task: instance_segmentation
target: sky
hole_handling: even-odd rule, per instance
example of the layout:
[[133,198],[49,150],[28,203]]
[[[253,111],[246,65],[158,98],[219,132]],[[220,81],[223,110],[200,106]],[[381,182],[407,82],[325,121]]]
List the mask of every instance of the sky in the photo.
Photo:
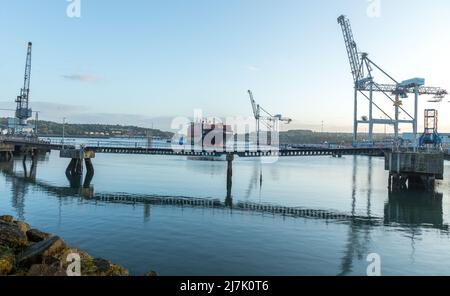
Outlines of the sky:
[[[107,0],[81,0],[80,18],[67,15],[68,0],[0,0],[0,108],[14,108],[14,99],[22,86],[27,41],[33,41],[33,59],[30,104],[34,110],[39,110],[41,119],[60,121],[66,116],[68,122],[130,124],[167,129],[172,118],[179,116],[193,117],[194,109],[201,109],[206,117],[251,116],[252,111],[247,94],[248,88],[253,91],[256,101],[272,113],[285,115],[295,120],[284,129],[309,129],[320,130],[323,122],[325,131],[351,131],[353,119],[353,84],[341,30],[336,19],[343,13],[350,18],[358,48],[399,81],[415,77],[426,77],[426,84],[450,89],[450,77],[446,71],[450,66],[450,17],[450,2],[446,0],[425,1],[417,0],[195,0],[135,0],[131,1]],[[450,132],[450,97],[438,104],[429,104],[424,96],[420,102],[420,124],[424,108],[437,108],[440,112],[440,131]],[[393,104],[380,98],[378,104],[390,110]],[[405,126],[401,131],[408,131],[411,127]],[[359,115],[367,115],[364,108]],[[404,102],[407,107],[412,98]]]

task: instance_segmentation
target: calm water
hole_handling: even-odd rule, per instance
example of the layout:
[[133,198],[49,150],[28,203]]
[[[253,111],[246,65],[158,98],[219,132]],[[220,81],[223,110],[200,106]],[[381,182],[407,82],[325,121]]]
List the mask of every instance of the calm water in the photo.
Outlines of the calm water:
[[[233,165],[233,179],[232,196],[227,198],[226,181],[226,162],[187,161],[184,157],[171,157],[100,154],[93,160],[96,172],[91,184],[84,189],[72,181],[72,189],[64,173],[68,160],[59,158],[58,153],[53,153],[38,162],[35,176],[26,179],[22,161],[16,160],[14,164],[1,164],[0,185],[0,213],[14,215],[43,230],[62,236],[70,245],[81,248],[96,256],[104,257],[125,266],[135,275],[154,270],[163,275],[365,275],[367,266],[366,256],[374,251],[382,256],[382,273],[386,275],[450,275],[450,239],[448,227],[450,216],[450,203],[449,164],[446,163],[446,176],[434,195],[419,195],[411,193],[389,195],[383,158],[351,157],[339,159],[328,157],[305,157],[282,159],[274,164],[262,164],[257,160],[236,160]],[[238,205],[246,202],[267,205],[297,207],[315,212],[321,209],[333,214],[342,214],[341,218],[313,218],[275,214],[268,211],[239,209]],[[161,204],[154,202],[166,197],[217,200],[215,207]],[[132,202],[136,196],[149,202]],[[123,200],[111,200],[116,196],[121,196]],[[27,176],[31,172],[28,163]],[[232,203],[234,208],[226,207]]]

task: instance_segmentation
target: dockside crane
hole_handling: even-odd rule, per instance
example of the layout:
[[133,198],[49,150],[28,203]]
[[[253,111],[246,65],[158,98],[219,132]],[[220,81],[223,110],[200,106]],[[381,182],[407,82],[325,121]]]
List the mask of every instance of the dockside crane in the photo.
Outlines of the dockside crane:
[[288,124],[292,122],[292,119],[284,117],[281,114],[273,115],[267,111],[265,109],[255,102],[253,94],[251,90],[248,90],[248,92],[252,107],[254,116],[256,121],[256,125],[257,145],[259,149],[260,143],[260,139],[261,123],[269,130],[274,131],[278,129],[279,122],[282,122]]
[[[353,77],[354,83],[354,124],[353,139],[355,146],[357,142],[358,128],[359,124],[369,124],[369,143],[373,143],[373,129],[375,124],[390,125],[394,125],[395,141],[397,141],[399,136],[399,124],[412,124],[415,142],[413,146],[417,147],[418,98],[422,95],[433,95],[429,102],[441,102],[448,93],[447,90],[437,87],[431,87],[425,86],[425,79],[421,78],[415,78],[399,82],[371,60],[366,52],[360,52],[354,39],[349,19],[342,14],[337,20],[341,27]],[[394,118],[373,101],[375,92],[381,93],[394,104]],[[358,117],[358,100],[360,94],[369,101],[369,114],[368,119],[365,115],[361,121]],[[402,106],[402,99],[408,98],[408,94],[414,94],[415,98],[414,105],[414,114],[412,115],[405,110]],[[378,70],[392,83],[376,83],[372,74],[374,69]],[[383,113],[386,119],[377,119],[373,118],[373,109],[374,107]],[[407,120],[400,120],[399,115],[400,111],[407,115]]]
[[18,95],[15,101],[17,105],[15,115],[16,119],[18,120],[18,124],[21,129],[27,126],[27,120],[32,117],[32,111],[29,107],[30,86],[31,76],[31,71],[32,49],[32,44],[30,41],[28,44],[26,60],[25,68],[24,81],[23,88],[21,88],[19,97]]

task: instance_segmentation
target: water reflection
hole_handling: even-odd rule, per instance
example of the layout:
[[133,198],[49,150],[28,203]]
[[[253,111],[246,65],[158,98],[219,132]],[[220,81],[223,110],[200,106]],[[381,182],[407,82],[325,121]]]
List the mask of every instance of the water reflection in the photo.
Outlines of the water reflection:
[[[383,221],[379,218],[345,214],[334,211],[328,211],[324,210],[299,207],[288,207],[270,204],[266,204],[249,202],[233,202],[231,191],[232,183],[230,178],[227,183],[227,194],[224,201],[212,198],[199,198],[180,196],[166,196],[146,194],[106,193],[107,192],[95,193],[93,185],[85,186],[75,186],[82,183],[72,181],[69,187],[61,187],[52,185],[40,180],[26,178],[8,169],[2,169],[2,173],[6,176],[7,181],[12,185],[13,189],[22,188],[26,189],[32,186],[37,190],[41,190],[60,199],[77,198],[81,198],[86,202],[100,202],[130,204],[135,204],[140,203],[146,205],[168,205],[180,207],[198,207],[218,209],[231,209],[243,212],[250,212],[269,213],[275,215],[306,218],[340,222],[351,222],[357,224],[381,225]],[[144,210],[146,218],[150,217],[150,206]]]
[[259,200],[261,200],[262,183],[263,179],[263,173],[261,164],[259,162],[255,162],[255,163],[252,167],[252,174],[250,178],[248,186],[245,192],[245,199],[248,199],[252,194],[253,190],[258,188],[258,183],[259,185]]
[[[411,259],[414,260],[414,248],[415,240],[420,234],[422,228],[432,228],[440,230],[448,234],[449,228],[448,224],[444,224],[443,211],[443,194],[438,192],[428,192],[407,190],[393,192],[389,190],[388,199],[385,205],[383,223],[386,226],[402,227],[411,239]],[[353,259],[363,260],[370,252],[371,232],[375,226],[380,226],[375,224],[359,223],[356,221],[350,221],[349,226],[346,247],[344,254],[341,260],[341,271],[338,275],[347,275],[353,273]],[[356,212],[357,193],[359,189],[357,180],[358,172],[358,165],[361,158],[355,157],[353,159],[352,174],[351,216],[355,216]],[[368,171],[367,180],[367,201],[366,212],[369,219],[371,218],[371,204],[373,189],[373,170],[372,157],[368,157],[367,164]]]
[[400,192],[389,192],[389,199],[385,206],[384,215],[385,223],[388,224],[396,223],[410,228],[423,226],[426,227],[430,227],[448,230],[448,225],[444,224],[443,213],[443,194],[438,192],[429,193],[419,192],[411,190]]
[[[16,210],[17,216],[19,220],[25,220],[25,198],[28,193],[28,186],[26,186],[26,183],[16,178],[12,178],[9,180],[13,186],[11,191],[12,195],[11,206]],[[35,181],[37,172],[38,160],[44,159],[44,157],[33,156],[31,159],[31,162],[28,162],[26,156],[24,156],[21,162],[23,170],[23,180]],[[15,164],[14,159],[10,160],[12,161],[0,162],[0,170],[10,176],[13,173]]]
[[[277,217],[284,217],[313,219],[329,223],[344,225],[346,233],[345,242],[341,255],[338,275],[348,275],[355,272],[356,261],[365,261],[367,254],[377,250],[371,250],[372,238],[375,229],[382,227],[390,227],[403,233],[411,238],[411,260],[415,257],[414,249],[416,239],[421,236],[424,228],[436,229],[448,234],[448,226],[444,220],[443,193],[427,193],[410,191],[392,192],[385,191],[387,195],[385,205],[381,204],[378,213],[376,205],[379,195],[375,189],[377,179],[373,169],[377,167],[377,158],[352,157],[351,186],[346,188],[347,204],[344,212],[298,207],[288,207],[258,202],[243,202],[233,200],[233,168],[227,167],[224,162],[211,165],[215,171],[222,170],[221,175],[226,169],[228,178],[220,198],[197,198],[182,196],[166,196],[147,194],[133,194],[109,192],[95,192],[94,187],[91,183],[93,175],[86,174],[84,180],[79,176],[66,175],[69,186],[54,186],[36,178],[37,161],[34,169],[25,168],[24,173],[15,171],[14,162],[0,163],[0,169],[6,180],[11,186],[13,208],[17,211],[17,216],[23,220],[25,209],[25,199],[30,189],[44,191],[49,195],[57,197],[59,201],[73,199],[83,202],[96,204],[105,203],[117,203],[125,205],[134,205],[138,204],[142,205],[144,223],[148,223],[151,219],[152,210],[160,206],[185,208],[183,207],[218,209],[240,214],[255,213]],[[257,161],[251,168],[251,173],[248,187],[243,190],[249,196],[258,186],[261,194],[263,179],[263,166]],[[16,162],[19,169],[22,163]]]
[[94,172],[92,171],[87,171],[86,175],[85,176],[84,181],[82,184],[83,177],[82,175],[72,174],[68,171],[66,171],[66,177],[69,182],[70,186],[70,188],[76,190],[74,191],[81,192],[82,196],[88,197],[92,196],[92,195],[94,191],[93,187],[91,184],[92,180],[94,176]]
[[[344,276],[353,272],[353,261],[355,257],[359,260],[362,260],[364,256],[367,256],[368,252],[368,247],[370,243],[370,232],[373,226],[369,224],[363,224],[353,220],[349,225],[346,247],[340,264],[341,272],[337,275]],[[356,206],[358,187],[357,179],[358,171],[358,163],[359,159],[357,156],[353,156],[352,174],[351,209],[352,216],[356,216]],[[368,182],[367,197],[367,216],[370,220],[371,214],[372,183],[372,157],[368,157],[368,174],[367,178]]]

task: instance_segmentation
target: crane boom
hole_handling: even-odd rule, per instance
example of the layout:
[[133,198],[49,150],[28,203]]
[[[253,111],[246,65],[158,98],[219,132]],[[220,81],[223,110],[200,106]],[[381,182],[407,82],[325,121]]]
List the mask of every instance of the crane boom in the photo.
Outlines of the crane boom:
[[[402,87],[397,85],[387,84],[376,84],[376,87],[372,91],[387,92],[394,93],[399,91],[403,91],[405,93],[415,94],[415,90],[414,87]],[[418,94],[421,95],[432,95],[436,98],[443,98],[448,94],[447,90],[443,89],[439,87],[434,87],[422,86],[418,88]],[[364,87],[360,90],[368,91],[370,87],[366,86],[368,87]]]
[[248,90],[248,92],[250,99],[253,111],[253,112],[255,119],[259,119],[260,115],[258,109],[258,108],[254,99],[253,94],[251,90]]
[[21,90],[19,95],[16,100],[17,105],[16,112],[16,118],[20,120],[20,125],[26,125],[26,121],[32,116],[32,111],[29,107],[30,82],[31,80],[31,69],[32,47],[32,43],[29,41],[27,51],[26,62],[25,66],[24,83],[23,87]]
[[[337,19],[342,29],[346,48],[354,80],[357,90],[362,91],[369,91],[370,87],[373,82],[371,75],[369,73],[368,77],[364,77],[364,69],[363,65],[365,59],[376,67],[382,71],[378,66],[368,59],[366,53],[359,53],[352,31],[350,21],[346,16],[342,15]],[[402,93],[406,94],[411,93],[415,93],[415,87],[407,87],[401,85],[393,78],[383,71],[395,84],[377,84],[373,91],[378,92]],[[441,99],[445,97],[448,93],[446,90],[439,87],[420,86],[418,89],[418,95],[432,95],[436,98]],[[367,66],[369,71],[370,72],[370,66]]]
[[343,34],[347,52],[351,68],[352,73],[355,83],[360,80],[362,75],[361,70],[362,62],[360,58],[360,55],[358,51],[356,43],[354,39],[349,19],[346,16],[342,15],[338,18],[338,22],[341,26]]
[[258,104],[255,102],[253,94],[251,90],[248,90],[248,92],[252,106],[253,112],[256,120],[260,120],[260,119],[271,122],[269,121],[279,120],[279,121],[288,123],[292,122],[292,119],[281,116],[283,115],[276,114],[278,115],[273,115],[266,110]]

